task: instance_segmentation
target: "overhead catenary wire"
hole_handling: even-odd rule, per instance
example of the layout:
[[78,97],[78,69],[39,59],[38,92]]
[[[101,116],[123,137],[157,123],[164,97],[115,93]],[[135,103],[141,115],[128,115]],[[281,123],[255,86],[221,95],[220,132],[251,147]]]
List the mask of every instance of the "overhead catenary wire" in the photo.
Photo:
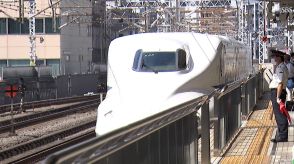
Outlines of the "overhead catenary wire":
[[[55,17],[73,17],[65,24],[76,23],[104,23],[111,27],[112,26],[116,26],[118,25],[116,21],[113,21],[119,19],[124,20],[124,24],[128,26],[123,26],[119,31],[120,32],[124,30],[137,28],[135,29],[144,30],[141,28],[146,26],[142,20],[144,20],[146,16],[150,19],[150,15],[155,14],[159,16],[153,21],[148,23],[148,28],[163,28],[168,27],[177,26],[177,28],[173,27],[174,30],[186,30],[182,28],[190,27],[188,29],[193,30],[197,29],[198,31],[220,33],[228,33],[235,34],[234,30],[236,30],[236,24],[229,24],[230,20],[235,19],[229,16],[232,15],[236,12],[236,8],[232,8],[228,7],[224,8],[221,5],[225,5],[225,3],[217,6],[208,7],[208,2],[201,1],[201,4],[196,4],[196,6],[192,8],[189,8],[189,4],[194,2],[184,2],[177,6],[173,6],[169,1],[169,3],[156,1],[147,1],[134,2],[130,3],[126,2],[121,4],[121,6],[116,5],[106,4],[106,17],[99,20],[79,20],[83,17],[89,17],[93,16],[92,13],[88,13],[82,14],[73,12],[69,14],[59,14],[55,13]],[[59,0],[53,3],[52,1],[48,0],[48,6],[45,8],[37,11],[37,12],[33,17],[44,14],[54,17],[54,13],[53,7],[56,11],[57,8],[62,9],[69,9],[68,11],[75,9],[91,8],[93,6],[84,6],[75,1],[69,1],[75,5],[73,6],[69,6],[64,3],[61,7],[60,2],[63,0]],[[190,17],[192,13],[202,14],[209,13],[213,13],[212,17],[200,17],[194,18]],[[225,22],[221,22],[222,20],[220,16],[223,12],[227,16],[225,17],[226,21]],[[175,10],[185,15],[183,16],[176,16]],[[144,12],[136,12],[136,10],[146,7],[145,8]],[[210,23],[205,23],[205,21],[211,19]],[[222,29],[218,29],[222,23]],[[170,15],[166,18],[165,14]],[[17,4],[14,4],[15,7],[18,7]],[[176,17],[180,19],[174,20]],[[188,12],[189,10],[189,14],[184,14]],[[49,12],[47,10],[53,10]],[[75,19],[75,21],[71,20]]]
[[[15,11],[19,11],[20,6],[15,4],[16,3],[10,4],[6,3],[2,1],[0,1],[0,7],[2,7],[6,9],[10,9]],[[39,13],[42,15],[49,16],[51,15],[51,12],[45,12],[45,11],[43,13]],[[24,10],[29,11],[29,8],[28,7],[24,7]],[[36,11],[39,12],[37,11],[41,11],[37,9]],[[4,5],[6,6],[3,6]],[[15,8],[12,8],[13,7]],[[49,15],[46,15],[47,14]]]

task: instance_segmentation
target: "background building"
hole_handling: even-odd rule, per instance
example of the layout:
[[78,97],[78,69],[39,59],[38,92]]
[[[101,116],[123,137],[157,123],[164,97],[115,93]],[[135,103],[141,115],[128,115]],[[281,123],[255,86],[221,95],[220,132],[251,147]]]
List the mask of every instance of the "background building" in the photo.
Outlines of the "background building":
[[[75,74],[93,72],[97,64],[105,63],[105,57],[107,44],[102,41],[106,39],[103,33],[105,29],[105,1],[86,1],[80,0],[70,1],[72,0],[52,1],[51,6],[49,0],[36,0],[36,8],[35,12],[36,50],[37,60],[36,64],[42,66],[51,66],[54,75],[65,74]],[[29,1],[24,1],[23,9],[24,13],[23,21],[21,21],[19,12],[20,4],[18,1],[0,1],[0,67],[28,66],[30,63],[30,58],[29,54],[30,50],[29,27]]]
[[[0,64],[1,67],[21,66],[25,66],[29,65],[30,61],[29,54],[30,49],[29,34],[29,27],[28,14],[29,10],[27,1],[23,3],[26,7],[24,11],[24,18],[23,23],[20,22],[19,17],[18,9],[19,7],[17,2],[9,1],[1,1],[0,10]],[[38,56],[38,65],[49,65],[55,67],[59,67],[60,53],[60,32],[57,27],[55,32],[52,24],[53,20],[50,11],[47,11],[36,16],[36,52]],[[48,1],[44,0],[37,0],[37,10],[40,10],[48,6]],[[56,20],[56,28],[59,24],[59,17]]]
[[105,29],[105,1],[96,1],[74,0],[74,4],[72,0],[62,0],[60,6],[62,15],[61,18],[61,30],[60,34],[61,42],[61,70],[63,74],[71,74],[91,72],[95,69],[95,65],[102,64],[106,63],[106,52],[108,44],[105,43],[105,37],[106,37],[104,33]]

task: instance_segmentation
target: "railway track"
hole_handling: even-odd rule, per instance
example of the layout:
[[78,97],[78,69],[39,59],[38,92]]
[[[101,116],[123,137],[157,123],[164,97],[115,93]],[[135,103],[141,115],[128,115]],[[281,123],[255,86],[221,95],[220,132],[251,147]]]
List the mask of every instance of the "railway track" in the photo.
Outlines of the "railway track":
[[50,110],[20,117],[18,117],[14,119],[14,123],[12,123],[10,119],[8,120],[0,121],[0,133],[4,133],[9,131],[12,127],[15,129],[17,129],[25,127],[36,124],[37,123],[43,122],[62,117],[69,114],[85,110],[92,110],[97,108],[100,102],[98,99],[97,100],[93,100],[87,101],[81,103],[63,107]]
[[[97,120],[91,120],[86,123],[73,127],[38,138],[21,144],[2,151],[0,151],[0,163],[35,163],[42,160],[52,153],[63,149],[78,143],[89,139],[95,137],[94,128]],[[85,130],[86,129],[90,130],[77,136],[72,136]]]
[[[25,102],[23,105],[23,109],[32,109],[47,106],[54,105],[58,105],[67,103],[71,103],[75,102],[91,100],[95,99],[99,99],[99,95],[94,95],[90,96],[80,96],[67,98],[55,99],[45,100],[29,102]],[[11,105],[4,105],[0,106],[0,114],[6,113],[11,111]],[[21,104],[17,103],[13,105],[13,109],[14,111],[18,111],[20,109],[20,105]]]

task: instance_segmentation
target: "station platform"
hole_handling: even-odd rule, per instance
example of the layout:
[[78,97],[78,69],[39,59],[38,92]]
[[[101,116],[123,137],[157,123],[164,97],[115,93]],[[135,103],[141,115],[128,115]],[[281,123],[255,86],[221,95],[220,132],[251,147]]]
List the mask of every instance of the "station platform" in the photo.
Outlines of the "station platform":
[[286,164],[290,163],[294,163],[292,155],[293,151],[292,148],[294,145],[294,127],[289,127],[288,142],[284,142],[274,143],[270,141],[275,136],[277,128],[270,99],[270,93],[266,91],[261,100],[259,100],[257,104],[255,109],[246,121],[244,121],[240,130],[237,136],[227,151],[224,155],[217,163],[229,164],[244,163],[253,163],[251,164],[260,163],[274,163],[272,164],[281,163]]

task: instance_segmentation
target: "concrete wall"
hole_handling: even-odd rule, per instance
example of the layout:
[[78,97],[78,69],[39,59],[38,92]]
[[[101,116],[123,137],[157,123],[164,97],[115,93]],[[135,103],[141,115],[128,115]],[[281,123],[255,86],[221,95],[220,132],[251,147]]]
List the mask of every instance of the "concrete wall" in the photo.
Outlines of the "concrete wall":
[[56,81],[57,93],[57,97],[59,98],[72,96],[76,96],[85,94],[89,92],[92,92],[97,93],[97,89],[98,85],[99,84],[103,83],[106,84],[106,74],[85,74],[83,75],[71,75],[69,76],[65,75],[57,77]]

